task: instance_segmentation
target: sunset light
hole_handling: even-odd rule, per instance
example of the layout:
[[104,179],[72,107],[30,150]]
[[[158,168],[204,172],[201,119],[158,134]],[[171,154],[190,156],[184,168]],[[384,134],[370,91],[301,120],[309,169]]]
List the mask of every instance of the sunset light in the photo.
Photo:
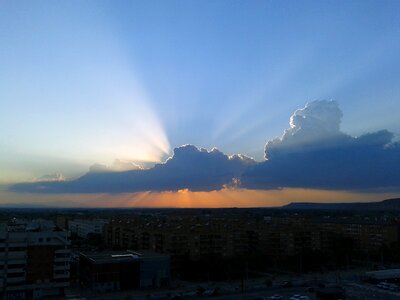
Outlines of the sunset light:
[[344,300],[400,300],[400,0],[17,0],[0,0],[0,300]]

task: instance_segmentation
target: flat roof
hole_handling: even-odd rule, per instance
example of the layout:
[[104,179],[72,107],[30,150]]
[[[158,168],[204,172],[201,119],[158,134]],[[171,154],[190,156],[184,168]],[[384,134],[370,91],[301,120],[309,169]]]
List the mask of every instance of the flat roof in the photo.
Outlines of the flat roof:
[[388,270],[383,270],[366,272],[365,274],[370,277],[377,279],[387,279],[396,278],[400,278],[400,269],[386,269]]
[[159,257],[165,258],[169,256],[150,251],[139,251],[125,250],[123,251],[114,251],[92,252],[85,252],[87,253],[82,252],[79,254],[90,260],[94,263],[110,263],[124,261],[135,261],[152,258],[161,258]]

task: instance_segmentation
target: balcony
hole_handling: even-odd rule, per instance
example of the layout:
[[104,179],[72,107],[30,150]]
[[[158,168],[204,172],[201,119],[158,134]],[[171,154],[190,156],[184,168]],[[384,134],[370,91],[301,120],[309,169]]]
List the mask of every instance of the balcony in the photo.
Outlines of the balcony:
[[11,257],[11,258],[9,257],[7,261],[8,266],[9,265],[16,264],[26,264],[26,257],[13,257],[15,258]]
[[55,274],[54,272],[53,277],[54,279],[67,278],[71,277],[70,276],[70,274],[68,270],[67,272],[66,272],[62,274]]
[[70,254],[71,250],[69,249],[59,249],[54,251],[56,252],[54,253],[59,254]]
[[25,271],[25,269],[23,268],[12,268],[8,267],[7,272],[8,274],[15,273],[24,273]]
[[67,257],[56,257],[54,258],[54,262],[70,262],[70,260],[71,260],[69,256]]
[[27,247],[28,244],[27,241],[10,241],[8,247]]
[[70,281],[60,282],[53,282],[55,281],[51,282],[51,283],[47,285],[54,288],[58,287],[59,288],[63,288],[68,287],[70,283],[68,282]]
[[8,285],[10,283],[21,283],[25,282],[25,276],[20,276],[22,277],[9,278],[8,276],[7,281]]
[[69,270],[70,268],[70,267],[69,263],[67,263],[63,265],[54,265],[54,268],[52,269],[57,270]]
[[12,252],[8,252],[8,259],[10,259],[25,258],[27,254],[27,252],[26,251],[10,251]]

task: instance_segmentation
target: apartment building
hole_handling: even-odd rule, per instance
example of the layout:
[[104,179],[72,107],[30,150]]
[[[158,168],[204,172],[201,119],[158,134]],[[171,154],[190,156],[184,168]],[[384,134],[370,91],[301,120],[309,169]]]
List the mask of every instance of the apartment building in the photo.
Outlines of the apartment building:
[[117,220],[105,226],[105,242],[110,248],[119,249],[145,249],[170,254],[173,259],[177,257],[185,257],[194,259],[212,254],[224,257],[237,256],[259,252],[264,253],[271,257],[290,256],[309,250],[330,251],[338,235],[352,239],[356,248],[360,251],[372,251],[380,249],[383,245],[389,245],[399,240],[399,224],[391,222],[382,222],[353,218],[341,219],[307,218],[291,216],[255,220],[247,217],[239,218],[211,218],[187,216],[180,216],[168,218],[137,218],[130,220]]
[[181,217],[158,220],[142,220],[116,221],[109,224],[105,227],[105,242],[109,248],[118,249],[131,249],[150,250],[171,255],[173,260],[180,257],[196,259],[210,255],[225,257],[248,254],[258,250],[260,246],[259,235],[253,223],[244,222],[243,220],[235,220],[231,223],[224,219],[213,220],[209,222],[188,216],[190,217]]
[[399,240],[400,233],[398,223],[370,220],[360,220],[356,221],[351,219],[345,220],[340,219],[338,220],[327,220],[319,222],[319,227],[322,232],[339,234],[352,239],[355,243],[355,245],[358,249],[366,251],[374,251],[379,250],[383,245],[389,246]]
[[87,238],[89,234],[97,234],[101,235],[103,232],[104,227],[108,222],[107,220],[101,219],[76,219],[72,220],[68,220],[68,227],[69,231],[73,234],[75,234],[79,237],[83,238]]
[[58,296],[64,294],[64,289],[69,286],[70,248],[69,233],[54,226],[52,222],[44,221],[37,221],[29,222],[13,220],[14,221],[4,224],[0,224],[0,299],[39,299],[45,296]]

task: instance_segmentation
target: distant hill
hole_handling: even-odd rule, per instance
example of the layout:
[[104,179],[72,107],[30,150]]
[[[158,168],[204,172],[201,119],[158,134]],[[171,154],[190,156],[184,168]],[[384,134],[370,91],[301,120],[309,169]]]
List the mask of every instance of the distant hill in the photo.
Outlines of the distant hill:
[[282,207],[282,209],[305,210],[400,210],[400,198],[395,198],[393,199],[389,199],[381,201],[373,202],[368,202],[346,203],[321,203],[301,202],[297,202],[291,203]]

